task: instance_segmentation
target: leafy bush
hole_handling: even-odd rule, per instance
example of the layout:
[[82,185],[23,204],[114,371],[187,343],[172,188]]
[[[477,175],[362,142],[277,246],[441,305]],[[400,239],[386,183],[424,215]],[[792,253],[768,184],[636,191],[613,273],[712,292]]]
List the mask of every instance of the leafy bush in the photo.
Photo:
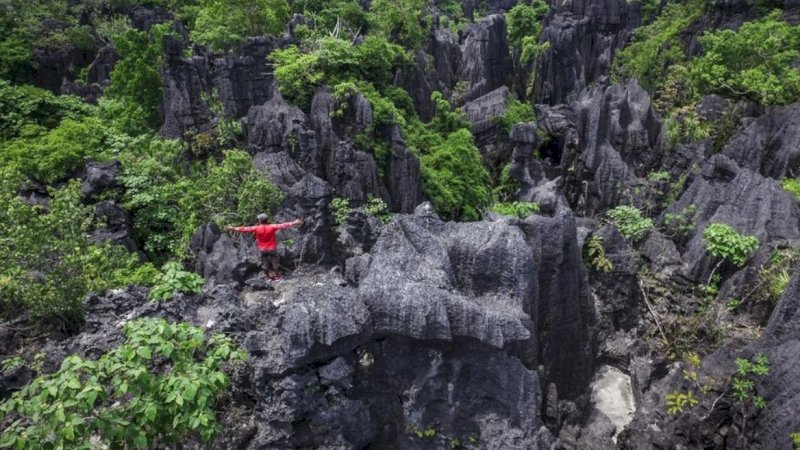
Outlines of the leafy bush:
[[330,200],[330,207],[335,221],[337,225],[341,225],[346,221],[349,214],[351,210],[348,199],[337,197]]
[[492,205],[491,210],[499,214],[517,217],[520,219],[524,219],[531,215],[540,211],[540,207],[538,203],[534,202],[523,202],[516,201],[508,203],[496,203]]
[[781,183],[784,190],[793,194],[798,201],[800,201],[800,179],[796,178],[784,178]]
[[790,248],[774,250],[767,265],[761,269],[760,275],[761,281],[765,288],[765,295],[771,302],[775,303],[782,297],[789,284],[793,270],[800,259],[800,251]]
[[82,302],[86,294],[126,285],[134,274],[143,285],[152,281],[152,271],[149,276],[146,269],[141,269],[137,255],[129,254],[120,246],[94,244],[85,235],[93,218],[93,208],[80,203],[80,184],[76,181],[70,182],[64,189],[51,191],[52,199],[46,213],[41,207],[25,204],[16,194],[22,178],[6,170],[0,173],[0,227],[3,231],[3,237],[0,241],[0,259],[4,262],[0,272],[0,317],[7,319],[24,319],[34,327],[52,330],[73,330],[82,322]]
[[648,234],[653,228],[653,223],[652,219],[643,217],[641,211],[635,207],[627,206],[619,206],[606,212],[607,217],[619,230],[623,236],[633,241],[638,241]]
[[0,156],[0,165],[14,168],[35,179],[48,183],[53,183],[80,169],[87,159],[104,159],[113,156],[114,150],[119,150],[124,143],[121,136],[115,135],[98,117],[88,116],[79,121],[68,118],[64,119],[58,127],[48,132],[18,139],[6,143]]
[[265,174],[255,169],[250,157],[246,152],[235,150],[225,152],[223,161],[219,164],[211,160],[204,165],[188,167],[181,164],[181,149],[177,141],[154,139],[139,144],[137,148],[124,154],[121,181],[126,188],[123,204],[132,212],[134,220],[134,232],[151,259],[162,262],[173,257],[182,257],[191,235],[202,222],[213,221],[218,223],[249,222],[260,212],[273,213],[283,200],[284,195],[269,179]]
[[495,118],[494,121],[506,134],[510,133],[511,129],[515,124],[535,121],[536,118],[532,107],[529,103],[521,102],[515,98],[513,96],[509,101],[508,107],[506,113],[502,116]]
[[430,14],[427,9],[427,0],[372,0],[370,7],[369,21],[373,29],[392,42],[411,49],[418,49],[424,40],[430,27]]
[[666,234],[674,238],[683,239],[696,228],[695,216],[697,209],[695,205],[689,205],[677,213],[666,213],[664,219],[665,230]]
[[174,262],[168,262],[162,267],[162,271],[149,295],[151,299],[161,301],[170,299],[177,292],[189,294],[197,294],[201,291],[205,281],[202,277],[192,272],[185,271],[180,263]]
[[672,111],[665,122],[666,134],[670,147],[674,147],[679,144],[684,144],[701,141],[710,137],[711,125],[707,122],[695,111],[694,107],[690,105]]
[[137,134],[159,127],[161,122],[160,116],[163,86],[160,74],[163,57],[163,40],[165,35],[171,32],[169,23],[155,25],[147,32],[130,29],[112,39],[116,50],[120,57],[110,75],[111,81],[104,94],[110,99],[118,101],[116,115],[121,115],[126,118],[124,131],[133,134]]
[[744,358],[737,358],[735,362],[737,367],[736,374],[732,379],[731,384],[731,394],[736,401],[740,403],[751,401],[759,410],[766,406],[766,402],[764,398],[756,394],[754,376],[762,377],[769,374],[769,363],[767,357],[762,354],[758,354],[752,361]]
[[698,400],[692,391],[687,391],[686,393],[680,392],[674,392],[666,394],[666,400],[667,412],[672,415],[683,413],[686,408],[690,408],[695,406],[698,404]]
[[746,98],[766,105],[785,104],[800,100],[800,71],[795,64],[800,56],[800,26],[792,26],[780,19],[780,11],[775,11],[762,19],[744,23],[736,32],[730,29],[708,32],[699,38],[705,53],[691,62],[690,71],[702,91],[708,93],[717,93],[736,98]]
[[288,100],[304,109],[309,107],[311,98],[316,88],[323,83],[333,86],[346,82],[363,85],[370,84],[375,88],[386,88],[391,84],[396,70],[409,62],[408,57],[402,48],[390,43],[386,39],[375,36],[368,36],[357,46],[350,41],[333,37],[320,38],[312,43],[310,51],[301,53],[300,49],[294,46],[272,52],[269,57],[275,65],[274,72],[282,95]]
[[19,137],[24,134],[27,138],[31,135],[57,127],[63,120],[67,118],[77,121],[92,112],[93,108],[77,97],[65,95],[57,96],[48,91],[31,86],[15,86],[4,80],[0,80],[0,141],[5,141]]
[[319,37],[336,32],[337,24],[340,30],[347,31],[349,36],[354,37],[357,32],[365,33],[369,27],[367,14],[356,0],[306,0],[301,2],[291,2],[292,12],[302,14],[306,17],[314,20],[314,34]]
[[421,157],[423,188],[440,214],[449,219],[476,220],[480,218],[479,210],[488,205],[490,198],[490,192],[487,186],[489,177],[481,162],[480,154],[475,145],[472,133],[467,129],[462,129],[449,134],[440,144],[431,148],[429,152]]
[[541,0],[532,0],[529,4],[523,3],[519,3],[508,11],[506,16],[508,39],[510,45],[520,56],[520,61],[524,64],[531,63],[547,44],[539,44],[539,38],[542,27],[542,21],[549,11],[549,7],[547,3]]
[[248,37],[268,34],[273,35],[282,35],[290,14],[290,9],[286,0],[200,0],[200,8],[197,14],[192,35],[194,41],[205,44],[215,50],[229,50],[240,44]]
[[11,420],[10,425],[0,434],[0,446],[18,448],[94,448],[96,441],[112,448],[147,448],[162,444],[178,444],[188,435],[198,435],[208,442],[220,428],[214,417],[214,401],[230,382],[224,371],[225,364],[242,361],[246,356],[229,337],[219,334],[205,339],[203,330],[187,324],[170,324],[162,319],[147,318],[129,322],[125,326],[126,342],[94,361],[74,356],[67,357],[57,372],[39,377],[0,405],[0,420]]
[[722,260],[730,262],[739,267],[743,266],[751,255],[759,247],[759,240],[754,236],[745,236],[740,234],[732,227],[726,224],[720,223],[712,223],[707,226],[703,234],[707,251],[713,256]]
[[613,64],[613,73],[615,80],[630,78],[636,78],[644,89],[652,92],[664,82],[669,67],[685,60],[685,56],[679,35],[695,20],[703,13],[703,0],[690,0],[684,3],[668,3],[662,13],[652,24],[641,27],[637,29],[630,44],[621,51],[616,54]]
[[597,236],[593,236],[586,242],[585,260],[589,268],[597,272],[607,273],[613,270],[613,264],[606,256],[605,249],[603,243],[603,238]]
[[364,207],[364,209],[367,215],[375,218],[384,223],[389,223],[392,219],[392,214],[389,212],[388,207],[384,201],[380,198],[374,197],[370,195],[367,202]]

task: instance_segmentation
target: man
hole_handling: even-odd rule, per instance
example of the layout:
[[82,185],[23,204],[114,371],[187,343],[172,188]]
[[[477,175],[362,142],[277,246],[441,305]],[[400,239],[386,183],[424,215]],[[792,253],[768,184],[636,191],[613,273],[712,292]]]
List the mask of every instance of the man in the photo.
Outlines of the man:
[[[276,234],[277,230],[289,228],[303,223],[302,218],[291,222],[276,224],[268,224],[268,214],[261,213],[257,217],[259,225],[247,227],[239,227],[225,226],[226,230],[244,233],[251,233],[255,234],[257,245],[260,252],[261,266],[267,278],[271,281],[280,283],[282,279],[279,269],[279,258],[277,252],[277,243]],[[269,271],[271,265],[274,274]]]

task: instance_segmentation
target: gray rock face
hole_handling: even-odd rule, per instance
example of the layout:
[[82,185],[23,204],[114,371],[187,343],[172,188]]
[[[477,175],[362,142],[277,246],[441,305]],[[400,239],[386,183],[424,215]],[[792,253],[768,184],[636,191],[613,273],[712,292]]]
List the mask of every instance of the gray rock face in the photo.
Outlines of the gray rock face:
[[771,251],[775,247],[800,240],[800,208],[790,194],[784,191],[775,180],[769,179],[749,170],[740,168],[735,162],[723,155],[714,155],[704,167],[701,176],[696,179],[676,203],[669,208],[668,212],[678,213],[691,204],[698,208],[695,217],[697,225],[683,253],[683,260],[687,262],[686,274],[694,279],[705,282],[716,262],[706,251],[702,234],[707,224],[719,222],[734,226],[741,234],[754,235],[759,239],[760,247],[753,260],[758,264],[766,263]]
[[[301,270],[273,290],[263,290],[252,282],[240,292],[226,282],[240,282],[257,272],[249,247],[222,233],[214,224],[203,227],[191,238],[196,270],[210,281],[202,294],[191,297],[180,295],[162,304],[146,301],[146,291],[131,289],[88,298],[84,333],[52,346],[53,356],[72,352],[96,356],[121,342],[119,321],[154,315],[187,322],[232,335],[249,351],[248,365],[234,374],[234,386],[220,415],[226,430],[215,443],[216,449],[238,445],[244,448],[361,448],[366,447],[428,449],[447,447],[452,439],[468,443],[472,437],[480,448],[551,449],[555,441],[538,414],[542,401],[538,365],[566,398],[586,388],[582,369],[575,370],[574,361],[589,346],[587,317],[581,315],[586,293],[572,216],[540,217],[527,222],[509,221],[446,224],[420,207],[418,215],[397,216],[366,253],[347,263],[359,261],[357,283],[348,285],[332,272]],[[303,169],[297,166],[275,174],[276,182],[287,183]],[[260,153],[255,160],[266,163],[286,153]],[[574,363],[567,374],[556,355],[560,354]],[[306,173],[291,188],[313,176]],[[435,436],[425,437],[423,431],[433,428]]]
[[85,172],[81,186],[81,195],[89,200],[96,195],[108,189],[114,188],[118,186],[117,179],[120,169],[120,161],[102,162],[91,161],[86,163]]
[[795,177],[800,175],[800,106],[796,105],[770,108],[761,116],[752,122],[737,135],[732,138],[723,150],[723,154],[734,160],[742,167],[759,173],[764,176],[779,179],[786,177]]
[[754,426],[755,434],[753,441],[761,443],[762,448],[790,448],[792,444],[789,435],[800,428],[800,417],[796,414],[800,406],[800,381],[797,376],[799,368],[796,356],[800,350],[800,267],[795,272],[782,298],[771,315],[762,341],[754,346],[754,353],[762,352],[766,354],[770,363],[770,374],[759,388],[763,388],[764,396],[767,401],[767,406],[759,416]]
[[578,144],[580,154],[576,170],[578,178],[588,182],[581,204],[588,213],[619,205],[624,189],[635,182],[636,175],[644,176],[659,158],[660,152],[654,150],[659,144],[660,126],[651,109],[648,94],[632,79],[625,84],[606,87],[597,85],[583,92],[575,105],[575,126],[581,139]]
[[95,230],[91,234],[91,238],[97,242],[108,242],[125,247],[129,252],[134,253],[140,252],[133,236],[133,231],[131,218],[126,210],[112,201],[103,201],[95,204],[95,218],[98,223]]
[[504,16],[499,14],[494,14],[468,26],[464,31],[465,35],[461,44],[461,57],[458,71],[459,79],[469,82],[469,90],[463,97],[468,101],[480,97],[504,85],[510,85],[510,75],[512,71],[512,63],[508,47],[506,28]]
[[535,103],[544,103],[552,105],[571,102],[583,89],[609,73],[614,52],[626,43],[631,30],[639,23],[637,6],[623,0],[576,0],[569,2],[561,2],[553,5],[554,11],[547,19],[540,38],[540,42],[548,42],[550,46],[541,57],[535,69]]

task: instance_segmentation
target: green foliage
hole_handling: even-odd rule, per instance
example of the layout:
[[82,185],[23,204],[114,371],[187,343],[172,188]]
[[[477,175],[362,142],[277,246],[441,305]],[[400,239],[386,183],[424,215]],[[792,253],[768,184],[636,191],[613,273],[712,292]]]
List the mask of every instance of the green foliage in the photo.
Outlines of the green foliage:
[[648,177],[648,181],[653,182],[657,182],[666,181],[670,179],[670,175],[669,172],[665,171],[655,171],[649,173],[647,179]]
[[480,154],[475,145],[473,136],[469,129],[464,128],[450,134],[421,157],[423,181],[423,189],[432,201],[438,212],[448,219],[476,220],[480,218],[480,210],[489,204],[490,192],[487,186],[489,177],[481,162]]
[[0,364],[0,372],[7,374],[15,370],[20,367],[22,367],[25,363],[24,359],[18,355],[16,356],[10,357],[3,360]]
[[437,431],[434,427],[429,427],[429,428],[422,430],[418,430],[414,433],[416,434],[418,438],[433,438],[437,435]]
[[367,215],[375,218],[384,223],[389,223],[392,219],[393,215],[389,212],[388,207],[384,201],[380,198],[369,195],[367,203],[364,205],[364,209]]
[[616,226],[624,237],[635,242],[645,237],[653,228],[653,223],[652,219],[644,217],[639,209],[631,206],[618,206],[606,212],[606,215],[610,222]]
[[542,28],[542,22],[544,18],[549,12],[549,7],[547,3],[541,0],[532,0],[530,4],[524,3],[519,3],[506,13],[507,30],[509,43],[513,50],[519,54],[522,64],[529,64],[547,47],[547,43],[543,44],[539,44],[539,38]]
[[696,227],[695,217],[697,209],[695,205],[692,204],[687,206],[677,213],[666,213],[664,219],[665,233],[673,238],[682,239],[688,236]]
[[314,20],[315,27],[314,34],[318,37],[337,33],[337,24],[339,32],[346,31],[352,38],[359,32],[365,33],[369,27],[367,14],[356,0],[302,0],[291,2],[292,12],[302,14],[306,17]]
[[110,99],[116,101],[114,116],[122,116],[126,119],[119,122],[124,124],[123,130],[132,134],[138,134],[159,127],[161,120],[160,114],[163,86],[160,74],[163,57],[163,38],[170,30],[170,24],[166,23],[152,26],[149,32],[128,29],[122,34],[112,38],[116,50],[120,57],[110,75],[111,81],[104,94]]
[[800,56],[800,26],[792,26],[780,19],[780,11],[775,11],[762,19],[744,23],[736,32],[730,29],[708,32],[699,38],[704,50],[703,55],[693,60],[690,66],[690,72],[704,93],[717,93],[736,98],[746,98],[765,105],[785,104],[800,100],[800,71],[795,64]]
[[667,412],[672,415],[676,415],[684,412],[686,408],[692,408],[698,404],[698,400],[692,391],[687,391],[686,393],[680,392],[671,392],[666,395],[666,400]]
[[700,0],[690,0],[683,3],[668,3],[662,13],[652,24],[641,27],[636,30],[631,43],[616,55],[613,64],[613,73],[615,80],[630,78],[637,78],[640,84],[651,93],[664,82],[669,67],[686,59],[680,38],[681,33],[695,20],[702,14],[704,1]]
[[0,5],[0,78],[18,82],[30,76],[34,68],[32,57],[36,41],[45,31],[42,21],[46,18],[54,19],[71,24],[76,23],[75,19],[67,14],[67,2],[62,0],[4,0]]
[[520,185],[519,181],[512,177],[510,173],[511,169],[511,164],[509,163],[502,168],[499,181],[495,183],[495,187],[493,189],[493,197],[499,202],[508,202],[513,200],[517,195],[520,189]]
[[200,224],[212,220],[219,224],[250,221],[260,212],[272,214],[283,201],[284,195],[269,179],[265,174],[255,169],[247,152],[236,150],[226,151],[221,164],[209,159],[204,165],[189,167],[181,163],[181,148],[177,141],[153,139],[139,143],[135,149],[123,155],[123,172],[120,180],[126,188],[123,204],[133,215],[134,233],[152,259],[163,262],[170,257],[183,257],[190,236]]
[[98,117],[88,116],[78,120],[65,118],[59,126],[47,132],[17,139],[6,143],[0,156],[0,165],[13,168],[32,178],[48,183],[56,182],[81,168],[87,159],[99,160],[111,157],[125,145],[124,137],[114,134]]
[[795,449],[796,450],[800,450],[800,432],[790,433],[790,438],[792,439]]
[[511,130],[514,124],[531,122],[536,120],[532,105],[528,103],[521,102],[512,96],[509,101],[506,113],[502,116],[495,118],[494,121],[507,135]]
[[596,272],[607,273],[613,271],[613,264],[606,256],[605,249],[603,243],[603,238],[596,236],[592,236],[586,243],[584,260],[589,268]]
[[166,263],[162,268],[162,272],[151,290],[149,295],[151,299],[160,301],[169,300],[176,293],[197,294],[201,291],[205,281],[202,277],[192,272],[185,271],[180,263],[172,261]]
[[87,292],[98,292],[125,285],[140,265],[137,256],[129,254],[120,246],[94,244],[85,235],[93,219],[93,208],[80,203],[80,184],[74,180],[61,190],[50,190],[52,198],[48,210],[22,202],[16,193],[22,178],[4,169],[0,174],[0,227],[3,231],[0,241],[0,255],[3,265],[0,269],[0,317],[7,320],[22,318],[35,327],[52,330],[74,330],[82,321],[82,302]]
[[713,256],[722,260],[728,261],[741,268],[747,261],[751,255],[759,247],[759,240],[754,236],[745,236],[740,234],[732,227],[726,224],[718,223],[712,223],[707,226],[703,234],[707,251]]
[[192,33],[193,40],[206,45],[215,50],[229,50],[240,44],[248,37],[268,34],[273,35],[282,35],[290,15],[290,9],[286,0],[200,0],[200,8],[197,14]]
[[534,202],[527,202],[513,201],[515,202],[503,203],[496,203],[491,207],[491,211],[503,215],[516,217],[520,219],[524,219],[531,215],[540,211],[540,207],[538,203]]
[[331,200],[329,205],[335,221],[337,225],[343,224],[347,219],[351,210],[348,199],[337,197]]
[[0,80],[0,141],[5,141],[23,136],[28,137],[56,127],[66,118],[78,121],[92,112],[92,107],[75,96],[57,96],[48,91],[31,86],[15,86],[4,80]]
[[386,88],[391,84],[395,71],[409,62],[408,57],[402,48],[390,43],[386,39],[375,36],[368,36],[357,46],[350,41],[333,37],[326,37],[315,40],[307,52],[301,52],[299,48],[294,46],[272,52],[269,57],[275,65],[274,73],[278,81],[281,94],[288,100],[304,109],[309,108],[311,98],[316,88],[324,83],[333,86],[347,82],[361,86],[372,85],[373,89]]
[[674,147],[680,144],[686,144],[700,141],[710,137],[711,125],[707,122],[695,111],[692,105],[676,109],[671,112],[665,122],[666,134],[670,147]]
[[790,281],[792,272],[795,266],[800,260],[800,251],[790,248],[785,248],[774,251],[768,264],[760,271],[760,278],[766,289],[766,297],[775,304],[781,298]]
[[783,189],[790,193],[794,195],[797,200],[800,201],[800,178],[784,178],[781,182]]
[[736,373],[731,382],[731,395],[738,403],[745,403],[749,401],[758,409],[763,409],[766,405],[764,398],[756,394],[755,385],[755,377],[763,377],[769,374],[769,363],[767,358],[764,354],[759,354],[751,360],[740,358],[736,358]]
[[67,357],[57,372],[39,377],[0,405],[1,420],[10,420],[10,424],[0,435],[0,447],[27,448],[94,448],[93,440],[114,448],[152,448],[159,444],[178,444],[187,435],[197,435],[208,442],[220,428],[214,419],[214,401],[230,382],[223,369],[226,364],[242,361],[246,356],[229,337],[219,334],[206,339],[202,330],[187,324],[170,324],[162,319],[147,318],[129,322],[125,326],[126,342],[94,361],[74,356]]
[[369,21],[373,29],[386,39],[410,49],[416,49],[420,47],[424,40],[430,27],[430,14],[427,8],[427,0],[372,0],[370,7]]

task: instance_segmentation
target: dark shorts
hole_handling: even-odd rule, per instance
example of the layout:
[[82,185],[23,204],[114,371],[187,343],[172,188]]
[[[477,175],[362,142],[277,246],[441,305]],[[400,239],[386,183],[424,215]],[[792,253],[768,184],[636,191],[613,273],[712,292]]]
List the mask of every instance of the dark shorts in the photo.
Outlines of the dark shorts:
[[278,255],[277,250],[266,250],[260,252],[261,265],[262,269],[269,269],[271,268],[270,264],[272,264],[274,269],[277,270],[279,261]]

